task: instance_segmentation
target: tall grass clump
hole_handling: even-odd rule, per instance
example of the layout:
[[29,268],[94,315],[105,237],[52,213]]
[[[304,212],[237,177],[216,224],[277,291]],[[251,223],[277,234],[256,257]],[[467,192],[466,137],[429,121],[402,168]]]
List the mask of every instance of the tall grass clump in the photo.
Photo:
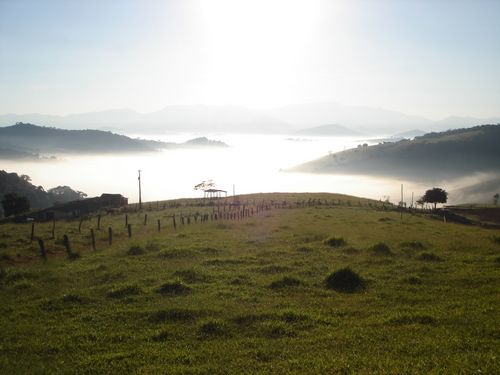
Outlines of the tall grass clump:
[[366,283],[364,279],[362,278],[355,272],[348,267],[337,270],[330,274],[325,280],[325,284],[327,288],[335,290],[339,292],[349,293],[353,293],[361,290],[365,288]]
[[325,244],[331,247],[340,247],[346,245],[347,242],[341,237],[338,237],[332,236],[324,240],[324,245]]
[[433,253],[425,252],[424,252],[419,255],[418,259],[423,261],[438,262],[443,260],[442,258],[438,256]]
[[158,288],[158,292],[163,295],[170,296],[177,296],[189,294],[191,292],[191,288],[188,286],[179,281],[175,281],[173,282],[168,282],[163,284]]
[[299,286],[304,283],[302,281],[298,279],[293,277],[286,276],[282,278],[274,281],[270,284],[270,288],[275,289],[281,289],[289,287],[294,287]]
[[379,256],[389,256],[393,255],[393,253],[388,245],[383,242],[379,242],[370,247],[370,250],[372,254]]
[[145,250],[139,245],[135,244],[130,246],[127,252],[127,255],[132,256],[136,256],[141,255],[145,253]]

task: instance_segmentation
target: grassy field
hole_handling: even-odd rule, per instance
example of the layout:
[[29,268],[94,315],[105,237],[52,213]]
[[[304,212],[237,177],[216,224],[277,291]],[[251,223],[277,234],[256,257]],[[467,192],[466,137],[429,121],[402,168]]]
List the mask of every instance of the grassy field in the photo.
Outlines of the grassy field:
[[[55,239],[51,239],[52,223],[35,224],[35,236],[45,239],[47,261],[41,260],[37,241],[30,242],[31,224],[0,224],[0,373],[137,373],[141,374],[282,373],[398,373],[500,373],[500,335],[500,231],[442,222],[421,216],[383,210],[377,202],[331,194],[266,194],[240,197],[255,214],[249,218],[200,221],[190,217],[190,224],[181,224],[179,215],[213,214],[215,207],[185,205],[195,201],[180,201],[177,208],[153,204],[150,211],[127,214],[132,227],[132,240],[127,237],[123,212],[101,217],[101,230],[96,232],[96,251],[91,250],[89,230],[96,227],[96,217],[83,222],[80,235],[78,221],[56,222]],[[60,237],[68,234],[76,259],[68,260]],[[107,244],[107,226],[113,226],[114,238],[112,247]],[[288,201],[287,208],[271,207],[270,201]],[[269,208],[257,211],[256,205],[265,200]],[[177,214],[177,229],[173,230],[171,214]],[[161,232],[157,231],[157,219],[161,220]],[[144,225],[144,213],[148,213],[148,223]]]

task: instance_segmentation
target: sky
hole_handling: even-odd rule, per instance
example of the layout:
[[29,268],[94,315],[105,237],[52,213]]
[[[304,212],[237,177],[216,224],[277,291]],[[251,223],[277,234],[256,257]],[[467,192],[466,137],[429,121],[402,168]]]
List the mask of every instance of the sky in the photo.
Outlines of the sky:
[[483,117],[500,116],[500,1],[462,0],[341,1],[325,0],[99,0],[0,0],[0,113],[39,113],[60,115],[120,108],[129,108],[141,112],[155,111],[169,105],[233,105],[264,108],[303,103],[326,102],[377,107],[438,119],[451,115]]

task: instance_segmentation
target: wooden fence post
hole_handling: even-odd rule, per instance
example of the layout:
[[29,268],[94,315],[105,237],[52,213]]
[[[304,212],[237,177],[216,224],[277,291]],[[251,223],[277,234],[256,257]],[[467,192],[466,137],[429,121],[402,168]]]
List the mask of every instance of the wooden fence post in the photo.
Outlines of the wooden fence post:
[[81,232],[81,228],[83,220],[81,217],[79,224],[78,231],[80,234]]
[[100,230],[101,229],[100,226],[101,219],[101,215],[99,214],[97,218],[97,230]]
[[113,235],[112,231],[112,227],[109,227],[108,230],[108,243],[110,247],[112,245]]
[[131,224],[129,224],[127,225],[128,237],[131,238],[132,238],[132,229]]
[[30,242],[31,241],[35,240],[34,239],[35,226],[35,222],[33,222],[31,228]]
[[40,248],[41,256],[46,262],[46,253],[43,239],[38,239],[38,243]]
[[157,220],[157,224],[158,232],[162,231],[161,230],[161,224],[160,219]]
[[173,227],[175,231],[176,229],[176,222],[175,215],[172,216],[173,222]]
[[55,237],[55,230],[56,220],[54,219],[52,224],[51,237],[53,240]]
[[95,252],[96,251],[95,234],[94,230],[92,227],[90,230],[91,236],[91,240],[92,248]]
[[67,253],[70,258],[72,257],[72,253],[69,239],[67,235],[65,233],[63,237],[63,242]]
[[145,214],[144,219],[144,225],[147,225],[147,218],[148,218],[147,214]]
[[125,227],[128,227],[128,214],[126,214],[125,217]]

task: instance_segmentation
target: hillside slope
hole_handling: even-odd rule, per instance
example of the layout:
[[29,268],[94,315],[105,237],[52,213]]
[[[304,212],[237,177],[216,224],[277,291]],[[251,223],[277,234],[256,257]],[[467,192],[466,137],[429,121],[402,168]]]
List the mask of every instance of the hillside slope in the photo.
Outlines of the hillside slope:
[[135,139],[122,135],[100,130],[69,130],[49,127],[45,127],[23,123],[18,123],[16,125],[0,128],[0,156],[7,159],[24,158],[40,158],[39,154],[56,153],[110,153],[133,152],[151,152],[166,148],[189,147],[198,146],[223,147],[228,146],[221,141],[212,141],[205,138],[198,138],[181,144],[140,139]]
[[492,173],[500,171],[500,152],[498,146],[500,142],[500,125],[484,125],[471,128],[454,130],[440,133],[429,133],[411,140],[404,140],[393,143],[383,143],[372,146],[364,146],[332,154],[316,160],[311,161],[293,168],[292,171],[308,172],[313,173],[362,174],[382,176],[402,177],[415,180],[424,180],[438,178],[453,178],[475,173]]

